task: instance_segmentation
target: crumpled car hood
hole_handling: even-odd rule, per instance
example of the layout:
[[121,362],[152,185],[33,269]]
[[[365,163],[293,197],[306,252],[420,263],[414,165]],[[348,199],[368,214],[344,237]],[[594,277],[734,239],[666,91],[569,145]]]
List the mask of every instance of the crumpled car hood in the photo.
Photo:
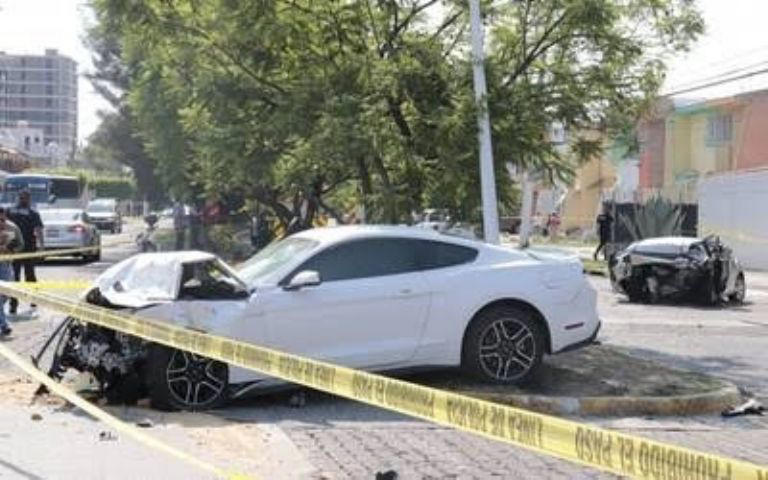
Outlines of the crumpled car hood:
[[132,308],[140,308],[155,304],[175,301],[177,297],[184,263],[200,262],[215,259],[215,255],[208,253],[196,251],[187,251],[183,252],[164,252],[139,254],[122,261],[114,265],[101,274],[94,282],[94,286],[98,287],[101,294],[112,304]]

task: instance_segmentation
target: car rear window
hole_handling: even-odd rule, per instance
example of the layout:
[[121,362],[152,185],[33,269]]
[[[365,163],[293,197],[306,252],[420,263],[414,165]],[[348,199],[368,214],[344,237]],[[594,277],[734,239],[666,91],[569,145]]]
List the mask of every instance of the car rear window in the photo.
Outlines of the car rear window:
[[436,241],[428,241],[418,240],[421,245],[419,259],[420,268],[425,270],[450,267],[472,262],[478,257],[478,251],[473,248]]

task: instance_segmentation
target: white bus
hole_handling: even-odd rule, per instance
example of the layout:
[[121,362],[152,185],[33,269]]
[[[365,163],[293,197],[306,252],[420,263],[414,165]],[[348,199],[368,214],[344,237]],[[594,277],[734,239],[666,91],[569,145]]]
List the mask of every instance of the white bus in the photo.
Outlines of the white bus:
[[32,204],[38,208],[84,208],[87,202],[86,193],[77,177],[40,174],[33,174],[18,174],[8,175],[3,182],[3,189],[0,204],[10,206],[17,202],[19,192],[26,189],[30,192]]

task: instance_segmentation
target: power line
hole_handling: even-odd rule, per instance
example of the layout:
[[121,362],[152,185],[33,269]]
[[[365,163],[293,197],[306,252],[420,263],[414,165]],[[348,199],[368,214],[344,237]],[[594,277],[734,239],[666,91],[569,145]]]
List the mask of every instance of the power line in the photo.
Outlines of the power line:
[[748,70],[750,70],[768,64],[768,60],[764,60],[757,63],[737,68],[714,75],[682,83],[670,88],[675,89],[683,89],[689,86],[697,85],[702,82],[706,82],[718,80],[722,78]]
[[766,73],[768,73],[768,67],[763,69],[759,70],[729,78],[711,82],[707,83],[697,86],[674,91],[665,93],[662,95],[669,96],[678,95],[684,93],[689,93],[689,92],[703,89],[743,79],[748,78]]

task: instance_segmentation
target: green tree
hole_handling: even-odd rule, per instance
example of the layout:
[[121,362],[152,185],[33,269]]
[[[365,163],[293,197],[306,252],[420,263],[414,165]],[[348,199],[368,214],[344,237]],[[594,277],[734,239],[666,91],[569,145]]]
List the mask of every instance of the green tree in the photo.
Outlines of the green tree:
[[147,153],[139,133],[134,115],[126,100],[127,93],[131,90],[138,68],[124,61],[122,53],[122,43],[116,21],[98,9],[94,9],[97,22],[88,28],[85,43],[91,50],[95,71],[86,74],[94,89],[109,102],[113,110],[100,112],[101,122],[96,131],[89,136],[86,153],[93,158],[105,159],[107,163],[117,163],[129,167],[135,175],[139,195],[155,204],[167,198],[155,172],[155,162]]
[[[411,212],[426,206],[448,208],[459,218],[479,220],[479,186],[474,102],[468,48],[468,14],[465,1],[411,0],[352,0],[343,2],[235,0],[196,0],[127,2],[91,0],[101,25],[116,41],[121,65],[129,66],[128,102],[143,144],[165,184],[190,196],[251,198],[271,209],[285,226],[308,227],[319,212],[338,217],[353,204],[364,204],[369,221],[400,222]],[[488,62],[489,98],[501,208],[512,209],[518,195],[503,166],[507,162],[543,170],[553,177],[568,178],[576,162],[600,151],[600,138],[631,125],[659,88],[664,71],[663,56],[688,47],[703,27],[691,0],[520,0],[497,3],[485,11],[490,43]],[[576,140],[566,155],[548,141],[552,124],[564,125]]]

